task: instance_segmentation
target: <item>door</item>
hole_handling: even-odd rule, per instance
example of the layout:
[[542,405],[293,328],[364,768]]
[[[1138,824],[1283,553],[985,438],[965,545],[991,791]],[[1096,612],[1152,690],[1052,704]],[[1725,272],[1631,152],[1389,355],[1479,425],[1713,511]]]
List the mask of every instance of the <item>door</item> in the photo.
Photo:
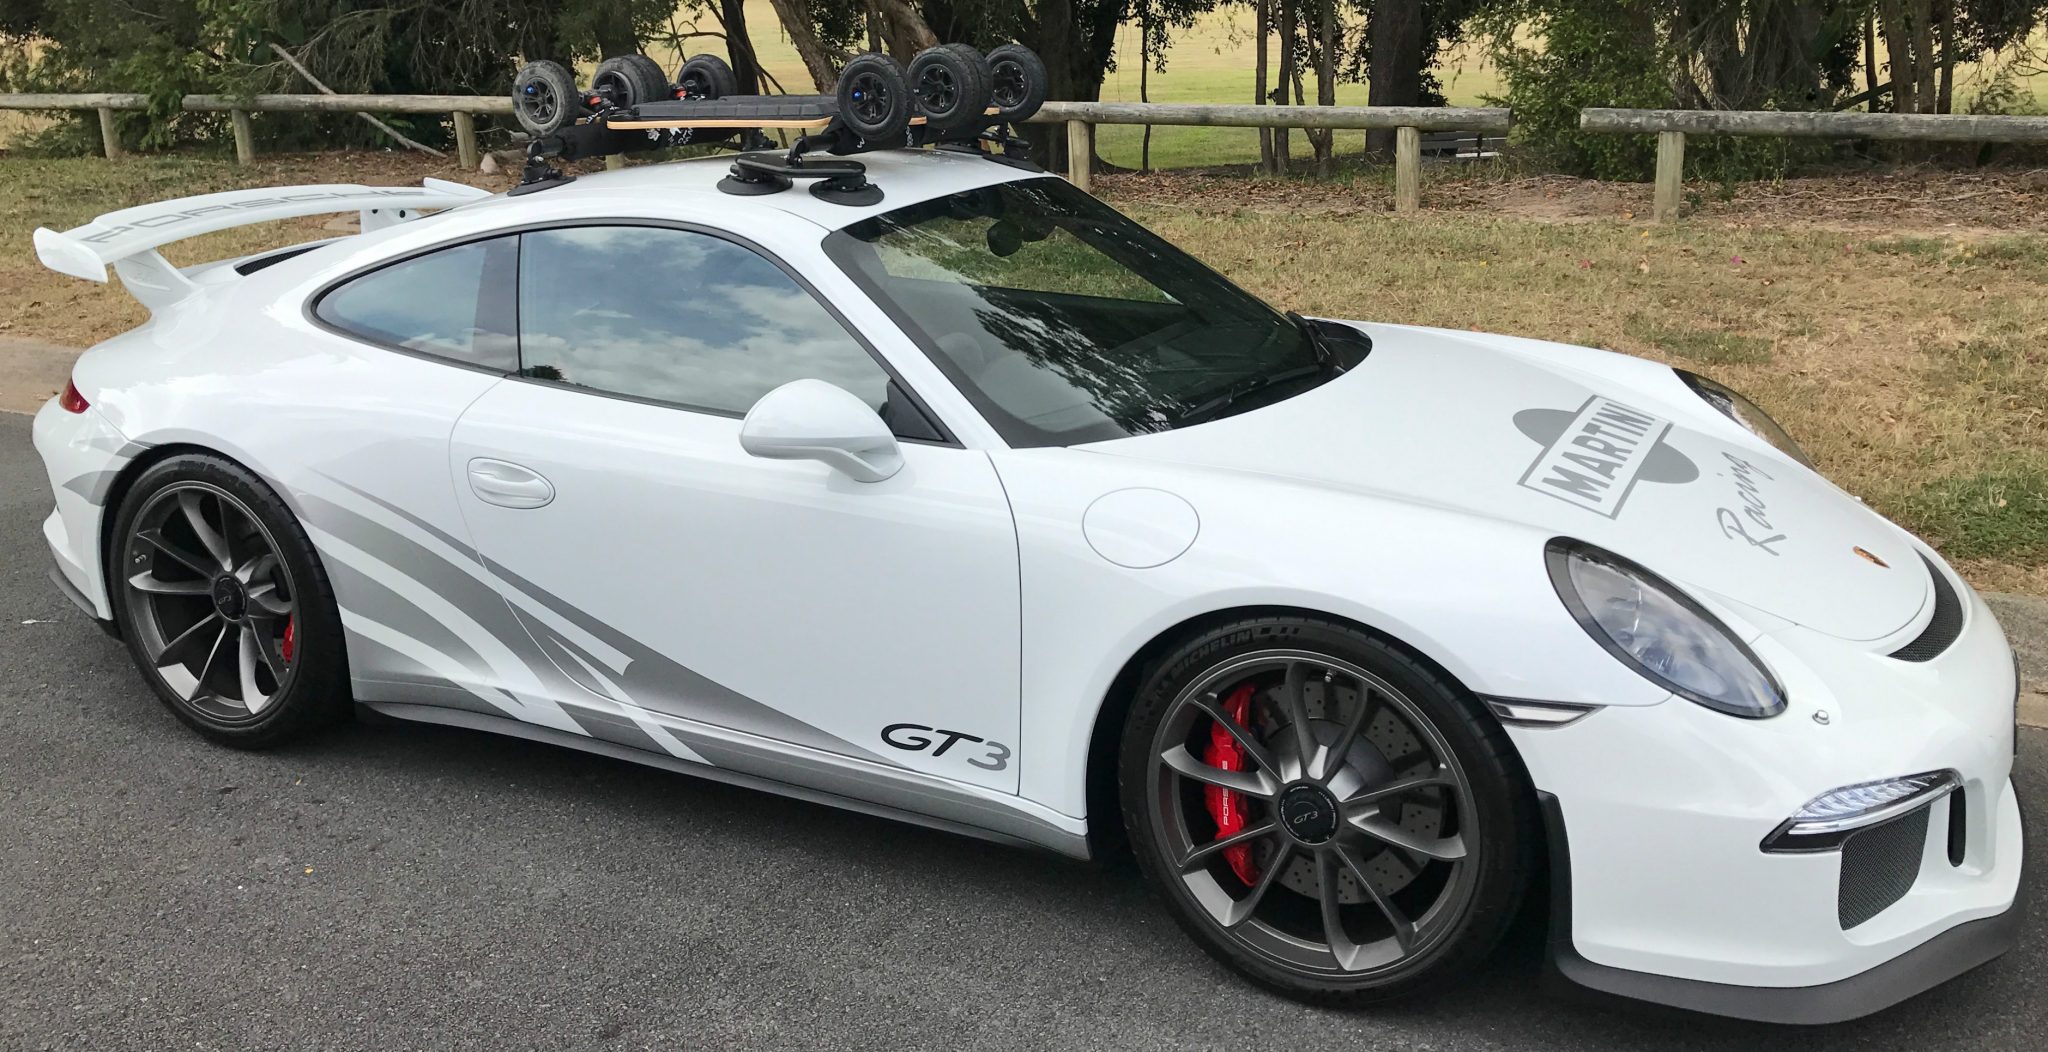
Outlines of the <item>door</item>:
[[517,615],[570,683],[563,702],[593,734],[746,769],[761,753],[732,750],[735,736],[700,733],[707,725],[793,746],[897,765],[1014,793],[1019,684],[1019,589],[1015,532],[1006,498],[985,454],[930,440],[903,440],[904,469],[883,483],[858,483],[818,462],[755,459],[740,448],[741,417],[761,394],[807,376],[837,383],[878,408],[902,436],[938,435],[866,348],[791,275],[752,248],[702,232],[655,226],[580,226],[522,234],[519,287],[522,376],[483,393],[453,432],[451,466],[470,533]]

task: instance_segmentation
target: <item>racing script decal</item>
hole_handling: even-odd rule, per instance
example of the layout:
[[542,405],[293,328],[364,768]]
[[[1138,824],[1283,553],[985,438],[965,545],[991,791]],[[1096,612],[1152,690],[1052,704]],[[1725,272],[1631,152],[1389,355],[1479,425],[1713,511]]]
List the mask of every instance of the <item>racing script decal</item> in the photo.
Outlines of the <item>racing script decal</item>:
[[1618,515],[1638,481],[1681,484],[1697,480],[1700,471],[1690,458],[1662,442],[1672,423],[1602,396],[1592,396],[1576,412],[1552,409],[1528,409],[1515,414],[1514,424],[1526,437],[1546,445],[1519,482],[1522,486],[1612,518]]

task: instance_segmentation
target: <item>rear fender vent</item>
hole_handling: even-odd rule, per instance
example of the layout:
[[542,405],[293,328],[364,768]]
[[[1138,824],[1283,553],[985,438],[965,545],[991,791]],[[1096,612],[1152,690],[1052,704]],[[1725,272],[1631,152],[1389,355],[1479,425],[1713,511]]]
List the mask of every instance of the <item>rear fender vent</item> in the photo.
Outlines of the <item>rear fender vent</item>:
[[1911,662],[1926,662],[1946,651],[1960,635],[1964,621],[1963,610],[1959,595],[1949,577],[1923,554],[1921,558],[1932,579],[1935,605],[1933,617],[1920,635],[1889,656],[1895,659]]

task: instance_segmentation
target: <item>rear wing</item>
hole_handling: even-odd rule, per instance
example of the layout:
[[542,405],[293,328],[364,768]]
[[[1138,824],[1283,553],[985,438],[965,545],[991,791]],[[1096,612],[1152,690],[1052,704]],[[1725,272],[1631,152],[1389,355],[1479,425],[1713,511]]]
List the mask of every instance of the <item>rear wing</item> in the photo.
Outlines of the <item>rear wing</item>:
[[366,232],[415,218],[421,211],[447,208],[492,195],[490,191],[429,177],[420,187],[373,187],[346,183],[229,191],[142,205],[105,214],[82,226],[61,233],[40,227],[32,235],[40,262],[54,271],[94,281],[107,282],[109,265],[135,297],[154,311],[197,291],[192,281],[165,260],[157,249],[166,244],[204,234],[262,222],[353,211],[360,213],[361,229]]

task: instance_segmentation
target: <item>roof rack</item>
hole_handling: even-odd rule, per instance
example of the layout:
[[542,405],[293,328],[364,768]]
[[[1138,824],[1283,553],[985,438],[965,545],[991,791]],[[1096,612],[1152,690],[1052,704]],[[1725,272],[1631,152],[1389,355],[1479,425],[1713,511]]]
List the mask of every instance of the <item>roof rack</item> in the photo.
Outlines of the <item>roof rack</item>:
[[[859,162],[815,158],[818,152],[840,157],[876,150],[930,146],[1036,170],[1026,142],[1012,128],[1037,111],[1046,96],[1046,74],[1042,62],[1028,48],[1009,43],[982,55],[963,44],[930,47],[914,57],[907,71],[885,54],[859,54],[842,70],[834,95],[738,95],[730,66],[714,55],[698,55],[685,62],[672,82],[651,59],[635,54],[601,62],[588,88],[579,91],[569,70],[553,62],[531,62],[518,73],[512,93],[516,115],[532,137],[516,196],[574,180],[551,163],[688,145],[723,145],[743,150],[718,188],[728,194],[750,196],[783,192],[800,180],[811,180],[810,192],[819,199],[849,205],[874,205],[884,196]],[[765,128],[800,132],[785,154],[776,155]]]

